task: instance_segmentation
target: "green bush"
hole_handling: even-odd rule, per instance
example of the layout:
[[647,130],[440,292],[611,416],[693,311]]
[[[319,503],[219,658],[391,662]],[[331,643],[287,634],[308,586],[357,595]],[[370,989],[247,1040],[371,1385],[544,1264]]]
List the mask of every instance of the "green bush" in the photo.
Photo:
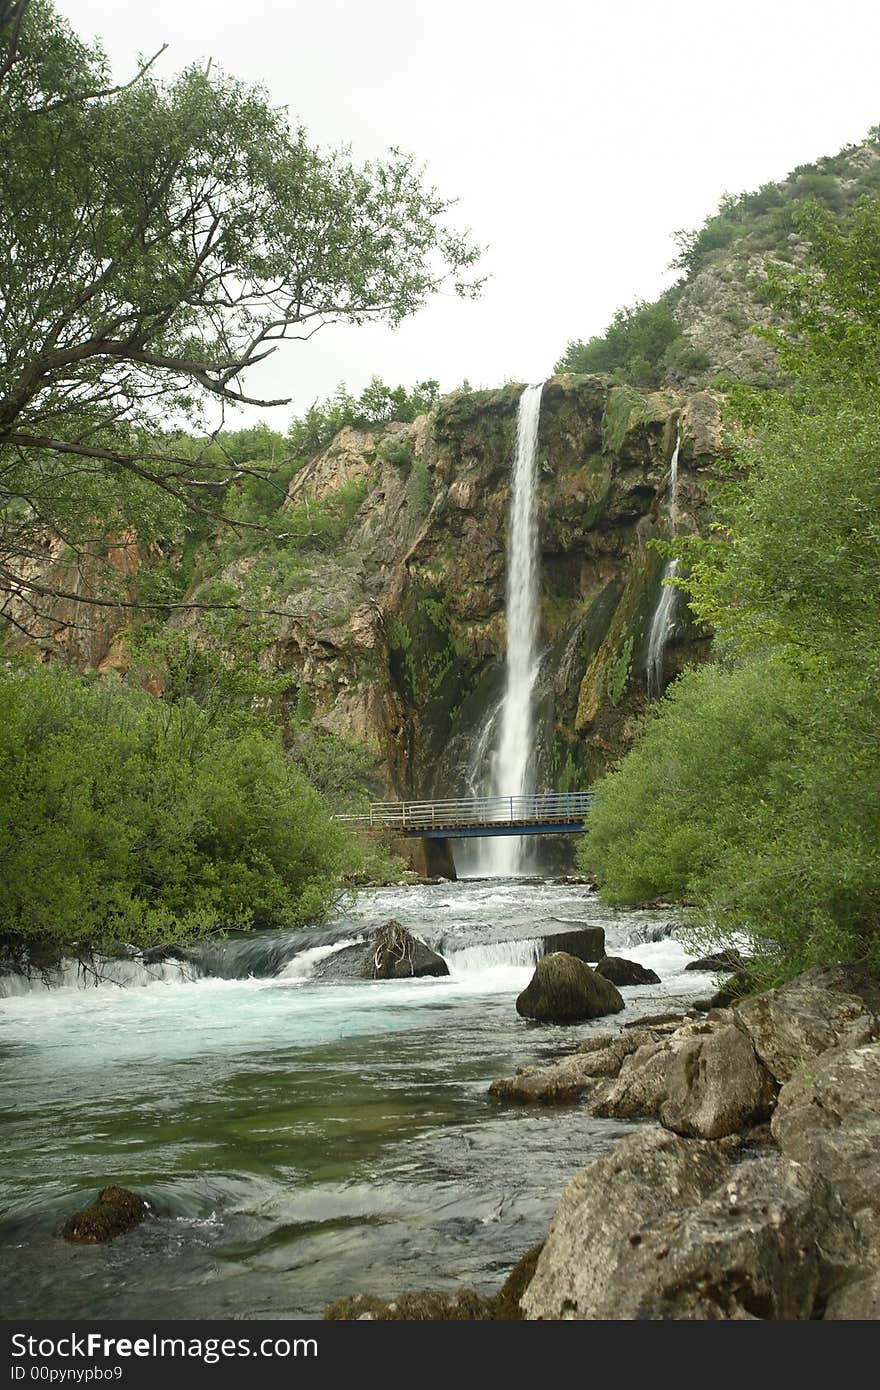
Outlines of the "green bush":
[[170,704],[110,679],[90,683],[58,667],[6,668],[0,679],[0,920],[7,943],[81,951],[124,939],[139,946],[190,938],[233,927],[294,925],[319,918],[330,907],[338,887],[345,847],[318,794],[283,753],[279,738],[259,729],[229,728],[187,699]]
[[673,315],[672,304],[666,296],[652,304],[639,301],[630,308],[618,310],[604,334],[582,341],[571,341],[562,357],[556,364],[554,371],[580,373],[621,373],[627,380],[646,385],[656,384],[664,354],[672,342],[681,335]]

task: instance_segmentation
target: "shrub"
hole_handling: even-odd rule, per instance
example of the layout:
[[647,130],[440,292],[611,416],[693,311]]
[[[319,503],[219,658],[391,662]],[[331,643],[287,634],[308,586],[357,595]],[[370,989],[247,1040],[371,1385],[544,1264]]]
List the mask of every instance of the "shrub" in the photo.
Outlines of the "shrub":
[[284,755],[279,738],[259,729],[228,728],[187,699],[169,704],[111,679],[89,682],[59,668],[7,669],[0,679],[0,845],[4,871],[0,885],[0,914],[4,935],[15,943],[81,950],[124,939],[140,947],[235,927],[297,925],[326,913],[337,890],[344,846],[317,793]]

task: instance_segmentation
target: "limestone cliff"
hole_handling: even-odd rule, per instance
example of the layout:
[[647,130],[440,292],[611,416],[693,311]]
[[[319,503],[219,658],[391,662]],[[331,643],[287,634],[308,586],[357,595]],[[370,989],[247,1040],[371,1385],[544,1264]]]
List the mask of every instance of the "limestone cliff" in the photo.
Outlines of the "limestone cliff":
[[[288,507],[318,506],[357,482],[363,495],[342,544],[314,555],[286,592],[274,591],[271,599],[293,616],[279,620],[271,659],[305,690],[317,718],[329,728],[367,741],[383,758],[390,790],[399,794],[464,793],[474,741],[500,693],[504,652],[505,538],[519,384],[493,391],[461,392],[444,398],[429,418],[361,431],[347,428],[292,481]],[[705,391],[688,398],[668,392],[647,395],[591,377],[560,376],[545,384],[539,437],[543,655],[539,695],[541,783],[565,788],[589,782],[618,756],[645,701],[645,659],[649,625],[658,594],[664,557],[647,543],[668,531],[664,502],[677,423],[681,424],[680,525],[697,529],[705,513],[704,478],[723,447],[719,398]],[[708,637],[696,630],[682,601],[667,654],[669,675],[707,652]]]

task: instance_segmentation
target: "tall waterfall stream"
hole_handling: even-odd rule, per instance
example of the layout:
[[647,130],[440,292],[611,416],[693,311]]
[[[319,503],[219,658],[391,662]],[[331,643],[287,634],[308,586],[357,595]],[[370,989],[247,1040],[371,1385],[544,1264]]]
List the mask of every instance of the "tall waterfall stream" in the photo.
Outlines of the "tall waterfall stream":
[[[538,529],[537,468],[538,434],[543,383],[524,388],[518,407],[516,444],[512,469],[506,592],[506,653],[505,686],[499,710],[490,726],[498,739],[491,760],[490,796],[503,798],[528,795],[535,790],[533,693],[539,665],[537,643],[539,626],[540,562]],[[479,841],[478,871],[486,875],[507,876],[524,871],[527,850],[525,837],[501,836]],[[481,760],[486,756],[479,737],[476,749]]]
[[[673,583],[669,582],[675,578],[678,568],[678,558],[673,558],[666,563],[662,574],[660,594],[654,611],[649,635],[647,659],[647,683],[649,699],[657,699],[663,692],[663,678],[665,653],[673,622],[678,591]],[[678,519],[678,466],[681,438],[679,425],[676,435],[676,441],[670,464],[670,477],[668,489],[668,506],[671,530],[675,536]]]

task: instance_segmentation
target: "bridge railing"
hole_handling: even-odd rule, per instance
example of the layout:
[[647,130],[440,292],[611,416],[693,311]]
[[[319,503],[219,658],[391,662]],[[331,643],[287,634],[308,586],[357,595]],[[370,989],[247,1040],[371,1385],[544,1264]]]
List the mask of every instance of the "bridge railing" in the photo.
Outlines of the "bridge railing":
[[503,823],[577,822],[585,819],[594,794],[588,792],[552,793],[506,797],[500,796],[446,800],[373,803],[367,813],[339,815],[333,818],[347,823],[375,827],[396,827],[406,829]]

